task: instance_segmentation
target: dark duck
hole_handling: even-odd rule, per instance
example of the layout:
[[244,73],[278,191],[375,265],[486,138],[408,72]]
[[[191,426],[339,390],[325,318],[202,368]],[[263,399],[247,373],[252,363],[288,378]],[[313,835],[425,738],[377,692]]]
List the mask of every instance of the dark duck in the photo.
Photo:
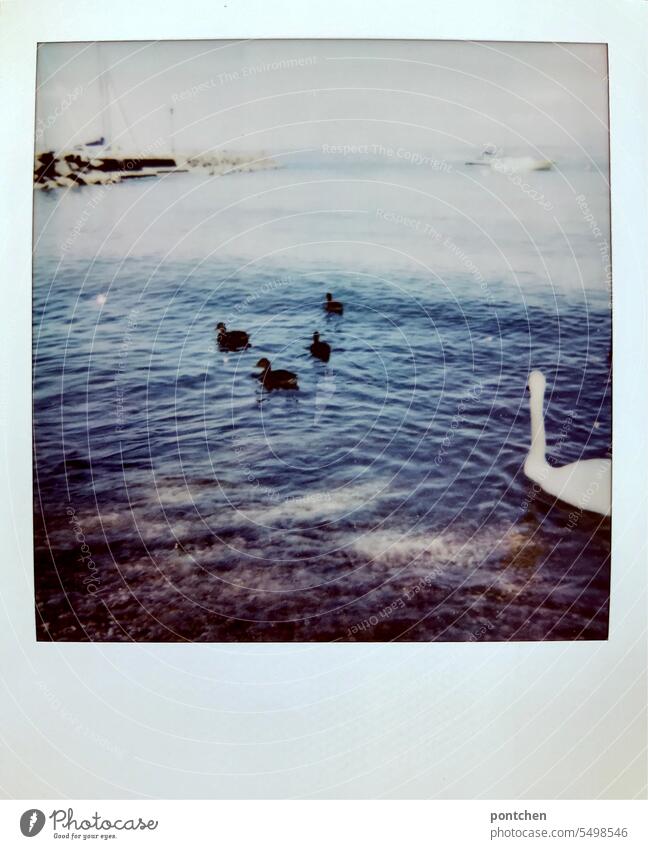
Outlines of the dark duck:
[[331,347],[326,341],[320,340],[320,336],[319,332],[313,332],[313,341],[309,349],[312,355],[313,356],[325,362],[328,362],[331,352]]
[[298,389],[297,375],[291,371],[280,369],[272,369],[270,361],[266,358],[261,358],[255,366],[262,369],[262,373],[258,377],[264,387],[269,390],[280,389]]
[[219,346],[222,350],[234,351],[249,348],[249,335],[246,331],[236,330],[227,331],[225,324],[223,322],[219,322],[216,327],[217,333],[217,339]]
[[342,314],[344,308],[342,303],[333,299],[332,293],[326,293],[326,301],[324,305],[323,304],[324,308],[327,312],[332,313]]

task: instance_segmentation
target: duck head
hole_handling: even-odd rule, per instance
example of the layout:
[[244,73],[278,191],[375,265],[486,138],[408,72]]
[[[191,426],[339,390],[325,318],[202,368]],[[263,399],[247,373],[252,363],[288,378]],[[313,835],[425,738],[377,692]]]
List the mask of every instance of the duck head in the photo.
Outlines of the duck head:
[[266,358],[262,358],[256,363],[256,367],[261,368],[265,370],[269,370],[271,366],[271,365],[270,361]]
[[319,332],[314,332],[313,335],[313,341],[318,343],[320,336]]
[[332,295],[330,292],[325,294],[327,295],[325,296],[327,301],[331,301],[332,299]]
[[219,322],[216,326],[216,328],[220,336],[226,332],[226,327],[224,323],[223,322]]

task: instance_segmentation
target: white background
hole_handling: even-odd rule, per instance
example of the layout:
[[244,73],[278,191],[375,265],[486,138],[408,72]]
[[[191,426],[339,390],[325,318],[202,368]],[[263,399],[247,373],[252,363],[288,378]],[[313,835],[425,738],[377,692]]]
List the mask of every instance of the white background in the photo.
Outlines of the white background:
[[[647,484],[646,231],[646,8],[641,2],[584,0],[383,4],[330,0],[317,6],[272,2],[108,2],[34,0],[0,4],[3,119],[0,126],[2,269],[2,564],[2,604],[0,608],[0,735],[6,748],[0,759],[0,793],[18,798],[254,798],[258,797],[427,798],[643,798],[646,794],[646,496]],[[30,271],[35,59],[38,40],[303,37],[448,38],[609,42],[610,61],[614,315],[614,500],[611,628],[608,643],[348,645],[104,645],[36,644],[34,634],[31,520],[30,360],[31,286]]]

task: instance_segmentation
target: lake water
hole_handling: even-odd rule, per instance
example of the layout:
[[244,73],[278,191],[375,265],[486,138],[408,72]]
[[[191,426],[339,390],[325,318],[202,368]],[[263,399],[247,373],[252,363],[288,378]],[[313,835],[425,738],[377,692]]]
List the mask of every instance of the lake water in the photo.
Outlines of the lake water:
[[[547,375],[546,420],[551,463],[609,455],[611,440],[611,324],[607,262],[608,197],[605,177],[577,162],[515,178],[455,162],[416,165],[395,157],[330,157],[307,155],[283,158],[279,170],[210,178],[196,173],[35,196],[34,323],[34,477],[37,631],[40,639],[130,641],[561,640],[606,638],[609,594],[610,521],[588,514],[577,516],[534,491],[521,470],[529,444],[528,373],[538,367]],[[265,392],[253,377],[260,356],[299,373],[299,392]],[[249,331],[252,349],[222,354],[215,345],[215,323]],[[328,364],[311,359],[306,348],[315,329],[334,349]],[[321,305],[328,290],[345,303],[344,316],[326,316]]]

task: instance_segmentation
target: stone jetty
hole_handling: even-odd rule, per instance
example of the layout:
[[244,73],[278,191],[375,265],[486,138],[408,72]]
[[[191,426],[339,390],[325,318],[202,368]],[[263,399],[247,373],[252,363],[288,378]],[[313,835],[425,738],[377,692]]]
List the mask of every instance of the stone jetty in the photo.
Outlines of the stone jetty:
[[58,188],[68,188],[115,183],[130,179],[154,177],[164,174],[192,171],[206,171],[211,176],[223,176],[230,173],[263,170],[279,167],[275,161],[263,154],[236,154],[223,151],[186,156],[127,156],[120,154],[107,155],[105,150],[90,153],[86,147],[83,151],[60,152],[50,151],[38,153],[35,158],[34,183],[36,188],[47,191]]

